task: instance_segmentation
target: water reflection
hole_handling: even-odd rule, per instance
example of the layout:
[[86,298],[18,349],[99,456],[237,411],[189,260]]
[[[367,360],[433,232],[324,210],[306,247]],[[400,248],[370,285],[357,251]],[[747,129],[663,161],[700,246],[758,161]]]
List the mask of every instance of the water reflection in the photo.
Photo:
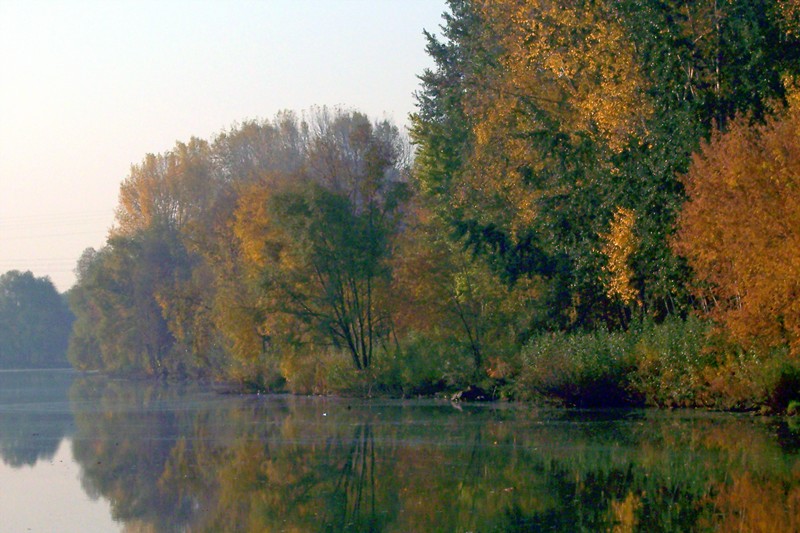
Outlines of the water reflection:
[[54,456],[62,440],[73,432],[73,417],[65,401],[66,395],[76,375],[73,371],[35,370],[31,371],[11,370],[0,370],[0,459],[4,464],[14,467],[31,466],[40,460],[49,460]]
[[[542,410],[506,405],[452,405],[430,401],[408,402],[222,395],[204,386],[138,383],[49,371],[36,373],[0,373],[0,458],[14,473],[2,481],[19,483],[49,461],[51,476],[79,470],[84,494],[109,504],[111,517],[130,531],[678,531],[691,530],[800,531],[800,429],[796,420],[688,412],[620,411],[593,412]],[[75,458],[71,467],[63,463],[67,457]]]
[[91,379],[77,379],[70,393],[76,417],[75,458],[82,465],[85,489],[110,500],[114,517],[136,527],[161,531],[567,531],[800,530],[800,465],[795,448],[782,448],[778,433],[795,434],[784,424],[765,418],[697,413],[540,411],[512,406],[463,406],[460,411],[436,402],[370,402],[289,397],[233,397],[196,387],[159,386]]

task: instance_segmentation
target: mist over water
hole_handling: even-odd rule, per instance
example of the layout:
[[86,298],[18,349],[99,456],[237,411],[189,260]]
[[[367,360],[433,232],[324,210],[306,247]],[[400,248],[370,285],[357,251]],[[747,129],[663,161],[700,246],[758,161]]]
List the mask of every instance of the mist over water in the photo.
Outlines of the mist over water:
[[404,401],[219,394],[207,385],[121,381],[60,371],[0,372],[0,503],[4,524],[45,529],[103,531],[138,527],[162,531],[366,531],[510,531],[519,530],[592,531],[630,527],[643,530],[725,530],[735,524],[767,523],[773,531],[797,530],[800,483],[798,479],[800,438],[784,419],[694,412],[618,411],[565,411],[510,404],[455,405],[435,400]]

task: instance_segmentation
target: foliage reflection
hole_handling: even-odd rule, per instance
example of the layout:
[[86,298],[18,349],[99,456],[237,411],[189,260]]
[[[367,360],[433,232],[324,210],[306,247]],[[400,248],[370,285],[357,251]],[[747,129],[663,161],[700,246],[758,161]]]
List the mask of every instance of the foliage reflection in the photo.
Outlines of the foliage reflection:
[[75,457],[83,467],[85,488],[110,500],[116,519],[160,531],[523,531],[535,530],[622,531],[726,530],[743,525],[746,530],[793,531],[800,529],[800,463],[792,440],[774,436],[795,434],[779,419],[696,413],[633,411],[592,412],[539,410],[509,405],[455,406],[431,401],[401,402],[292,397],[228,396],[195,388],[83,379],[76,382],[70,394],[76,407]]
[[40,460],[53,458],[63,438],[70,435],[73,430],[72,415],[63,403],[67,393],[75,377],[75,373],[70,371],[0,371],[0,461],[13,467],[31,466]]

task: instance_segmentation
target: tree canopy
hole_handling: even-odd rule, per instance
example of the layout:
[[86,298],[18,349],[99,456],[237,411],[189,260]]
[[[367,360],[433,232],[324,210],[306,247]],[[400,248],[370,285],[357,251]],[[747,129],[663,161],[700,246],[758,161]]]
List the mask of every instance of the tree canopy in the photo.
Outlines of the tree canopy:
[[[510,284],[522,277],[540,277],[548,286],[551,329],[615,326],[636,311],[657,319],[686,310],[690,304],[686,263],[672,252],[669,243],[685,194],[678,176],[687,170],[691,156],[716,123],[722,127],[738,113],[748,112],[757,119],[780,107],[786,93],[785,77],[796,73],[800,43],[780,2],[588,2],[581,0],[557,3],[534,0],[480,1],[452,0],[440,39],[429,33],[428,50],[436,66],[424,73],[411,135],[419,148],[415,176],[422,192],[459,237],[487,261]],[[633,297],[615,298],[613,258],[604,252],[603,236],[612,234],[620,213],[629,213],[634,221],[630,229],[638,244],[627,259]]]
[[164,154],[146,156],[122,184],[116,224],[106,247],[99,251],[87,251],[80,263],[79,281],[71,300],[78,316],[70,354],[75,366],[154,375],[205,373],[250,376],[263,371],[274,346],[329,345],[348,350],[357,369],[369,368],[376,346],[390,331],[389,313],[379,302],[390,277],[384,260],[390,255],[392,237],[399,229],[403,204],[407,196],[407,146],[396,127],[387,122],[373,122],[358,112],[317,109],[302,118],[290,113],[279,114],[273,121],[248,122],[218,136],[212,143],[195,139]]

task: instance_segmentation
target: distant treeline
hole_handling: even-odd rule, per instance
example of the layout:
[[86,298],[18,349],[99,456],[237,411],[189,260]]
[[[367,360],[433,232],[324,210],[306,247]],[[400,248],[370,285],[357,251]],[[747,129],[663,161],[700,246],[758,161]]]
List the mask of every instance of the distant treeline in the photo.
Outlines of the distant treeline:
[[64,297],[59,294],[49,278],[37,278],[30,272],[22,272],[14,270],[0,276],[0,368],[43,368],[58,367],[63,368],[69,366],[66,355],[68,341],[74,318]]
[[749,408],[766,404],[782,410],[800,391],[797,354],[800,347],[800,168],[798,78],[800,67],[800,3],[779,1],[655,2],[638,0],[549,2],[450,0],[440,38],[429,33],[427,49],[436,66],[422,73],[409,142],[395,126],[351,111],[321,109],[240,124],[208,141],[194,138],[162,154],[145,156],[122,184],[116,224],[104,249],[84,252],[70,301],[77,317],[69,357],[78,368],[172,376],[211,376],[266,387],[288,386],[289,390],[424,393],[478,385],[488,394],[523,398],[543,395],[579,406],[605,402]]

